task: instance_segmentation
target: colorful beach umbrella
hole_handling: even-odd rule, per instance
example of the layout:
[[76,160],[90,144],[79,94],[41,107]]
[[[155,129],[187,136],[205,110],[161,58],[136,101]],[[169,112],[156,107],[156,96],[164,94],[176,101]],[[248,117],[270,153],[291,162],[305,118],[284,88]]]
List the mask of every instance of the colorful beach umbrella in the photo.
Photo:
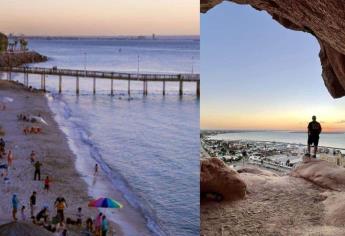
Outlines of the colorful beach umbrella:
[[104,208],[122,208],[123,206],[118,202],[112,199],[108,198],[98,198],[98,199],[90,201],[88,205],[89,207]]

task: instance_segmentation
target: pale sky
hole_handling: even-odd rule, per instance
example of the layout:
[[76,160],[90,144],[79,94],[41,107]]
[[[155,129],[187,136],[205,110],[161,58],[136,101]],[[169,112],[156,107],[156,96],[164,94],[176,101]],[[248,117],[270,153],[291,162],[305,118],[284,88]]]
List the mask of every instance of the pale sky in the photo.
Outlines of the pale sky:
[[199,35],[199,0],[96,0],[1,0],[0,19],[0,31],[7,33],[22,33],[26,35],[62,35],[66,36],[79,35],[149,35],[153,33],[160,35]]
[[325,131],[345,131],[345,98],[333,99],[327,90],[321,76],[322,71],[318,54],[320,47],[315,37],[306,33],[286,29],[275,21],[265,11],[258,11],[248,6],[225,2],[201,16],[201,122],[201,127],[205,129],[262,129],[285,130],[305,130],[313,114],[317,116]]

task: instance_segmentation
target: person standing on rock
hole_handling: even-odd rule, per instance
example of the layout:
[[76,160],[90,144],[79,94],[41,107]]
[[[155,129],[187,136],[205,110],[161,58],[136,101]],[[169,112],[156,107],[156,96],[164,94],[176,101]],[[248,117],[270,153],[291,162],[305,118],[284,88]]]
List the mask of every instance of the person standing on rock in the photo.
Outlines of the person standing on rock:
[[316,158],[317,148],[318,148],[319,136],[322,130],[320,123],[316,121],[316,115],[312,116],[312,120],[308,125],[308,155],[310,155],[310,150],[312,143],[314,146],[314,153],[312,157]]

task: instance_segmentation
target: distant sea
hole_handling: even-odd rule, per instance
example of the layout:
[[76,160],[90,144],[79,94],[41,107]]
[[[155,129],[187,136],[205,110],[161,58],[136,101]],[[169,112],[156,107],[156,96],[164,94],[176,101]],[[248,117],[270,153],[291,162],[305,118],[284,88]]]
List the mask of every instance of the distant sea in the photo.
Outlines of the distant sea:
[[[307,133],[286,131],[240,131],[242,132],[230,131],[232,132],[219,134],[211,136],[213,139],[222,140],[240,140],[261,141],[280,142],[298,144],[302,144],[307,145]],[[345,149],[345,133],[322,133],[320,136],[319,146],[339,148]]]
[[[142,83],[133,83],[131,97],[127,96],[127,82],[115,82],[115,97],[109,96],[110,81],[97,80],[97,96],[92,95],[92,79],[81,79],[81,96],[75,96],[75,78],[63,78],[63,95],[57,94],[58,79],[48,76],[47,87],[50,92],[50,104],[66,134],[78,149],[74,150],[79,157],[96,160],[112,181],[115,187],[121,191],[129,201],[134,206],[146,217],[150,230],[156,235],[199,235],[199,153],[199,101],[195,94],[195,84],[184,84],[185,94],[182,99],[177,96],[178,83],[167,83],[167,96],[162,97],[162,83],[149,83],[149,96],[142,97]],[[153,40],[142,40],[103,38],[63,39],[55,38],[47,40],[39,38],[29,39],[29,48],[49,57],[49,62],[35,64],[30,66],[66,68],[128,72],[137,72],[139,56],[139,72],[199,73],[199,40],[195,38],[178,37]],[[40,84],[39,77],[30,76],[30,84],[36,87]],[[18,76],[14,78],[22,82],[22,76]]]

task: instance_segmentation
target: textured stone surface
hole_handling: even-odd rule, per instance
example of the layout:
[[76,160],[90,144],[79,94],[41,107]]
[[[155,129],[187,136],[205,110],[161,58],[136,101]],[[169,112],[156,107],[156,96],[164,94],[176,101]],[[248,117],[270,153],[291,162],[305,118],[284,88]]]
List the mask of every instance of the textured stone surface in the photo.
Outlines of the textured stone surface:
[[291,171],[290,176],[302,178],[315,184],[321,187],[333,190],[341,191],[345,191],[345,168],[336,166],[326,161],[320,160],[310,159],[299,164]]
[[200,189],[201,193],[216,193],[222,195],[224,200],[235,200],[244,198],[246,191],[246,185],[237,172],[233,169],[227,166],[224,162],[217,158],[209,158],[201,160],[200,185]]
[[[345,1],[339,0],[264,0],[230,0],[239,4],[248,4],[258,10],[263,10],[270,14],[273,19],[277,21],[285,27],[294,30],[302,31],[310,33],[317,38],[321,48],[319,55],[323,70],[322,74],[325,84],[331,95],[335,98],[345,96]],[[201,0],[201,12],[205,13],[210,9],[224,0]]]
[[40,54],[36,52],[20,52],[18,53],[2,53],[0,56],[0,67],[12,67],[19,66],[25,64],[31,63],[35,63],[47,61],[47,57]]

